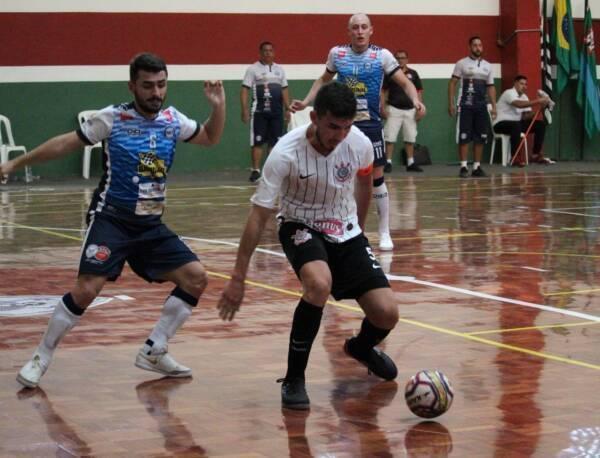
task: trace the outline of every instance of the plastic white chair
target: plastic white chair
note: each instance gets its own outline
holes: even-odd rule
[[[9,161],[11,153],[17,153],[28,154],[25,146],[15,144],[10,121],[6,116],[0,115],[0,163],[4,163]],[[32,181],[31,167],[27,166],[25,168],[25,180],[27,184]],[[6,182],[9,176],[2,176],[0,180]],[[3,130],[7,134],[3,137]]]
[[[495,151],[497,140],[501,140],[501,160],[502,166],[506,166],[510,164],[511,160],[511,148],[510,135],[504,134],[496,133],[493,128],[493,121],[491,117],[491,104],[488,104],[488,112],[490,115],[490,123],[492,127],[492,135],[493,133],[492,146],[490,156],[490,165],[492,165],[494,159]],[[524,143],[525,157],[525,161],[528,165],[528,151],[527,140]],[[525,137],[524,133],[521,133],[521,138]]]
[[[82,174],[83,178],[88,179],[90,178],[91,153],[94,148],[102,148],[102,144],[103,143],[99,142],[93,145],[86,145],[84,148],[83,157]],[[87,120],[95,114],[98,110],[83,110],[78,115],[78,121],[80,126],[83,126]]]
[[[290,120],[288,124],[288,131],[307,124],[311,123],[310,114],[314,107],[311,106],[307,106],[306,108],[300,111],[297,111],[291,114]]]

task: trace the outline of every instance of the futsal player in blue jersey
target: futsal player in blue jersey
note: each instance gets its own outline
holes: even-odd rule
[[[135,366],[171,377],[191,377],[191,369],[180,364],[168,353],[167,342],[190,316],[207,284],[207,273],[194,253],[161,221],[165,200],[167,174],[173,162],[176,142],[183,141],[199,145],[214,145],[221,139],[225,118],[225,95],[221,81],[204,82],[204,96],[213,110],[204,125],[190,119],[173,107],[163,108],[167,90],[167,66],[161,58],[147,52],[134,57],[130,64],[129,89],[134,98],[134,102],[110,106],[101,110],[78,130],[54,137],[32,151],[0,166],[0,174],[6,174],[28,165],[58,158],[99,141],[103,142],[104,173],[94,194],[88,213],[88,227],[81,253],[78,276],[74,286],[57,304],[44,335],[32,358],[18,373],[17,380],[26,387],[35,388],[49,366],[58,343],[78,322],[86,309],[100,293],[106,282],[117,280],[126,260],[135,273],[149,282],[171,282],[176,285],[165,301],[160,319],[137,354]]]
[[[393,246],[389,226],[389,197],[384,178],[384,167],[387,163],[384,146],[382,121],[380,114],[380,98],[384,76],[388,76],[401,87],[412,101],[421,118],[425,113],[425,106],[419,99],[416,88],[401,70],[398,63],[389,50],[369,44],[374,29],[367,14],[360,13],[352,16],[348,24],[348,31],[351,43],[333,47],[329,52],[325,72],[313,84],[309,92],[303,100],[294,100],[290,108],[294,111],[301,110],[312,103],[318,91],[324,83],[332,80],[336,74],[338,80],[352,89],[357,100],[357,112],[354,123],[372,142],[375,154],[373,174],[373,194],[379,218],[378,230],[380,250],[392,250]]]

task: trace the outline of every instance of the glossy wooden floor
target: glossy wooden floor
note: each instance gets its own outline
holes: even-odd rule
[[[234,323],[221,323],[214,308],[230,269],[252,190],[244,175],[210,176],[172,184],[166,221],[200,254],[212,281],[196,312],[171,342],[171,353],[194,371],[194,379],[162,379],[133,367],[134,356],[153,326],[170,287],[143,283],[129,271],[100,295],[110,301],[90,310],[59,347],[54,362],[37,390],[21,389],[14,376],[38,343],[49,315],[24,316],[26,303],[40,310],[46,303],[37,296],[61,296],[74,283],[84,212],[94,183],[65,184],[41,180],[31,187],[15,184],[0,189],[0,456],[92,456],[349,457],[353,456],[468,457],[600,457],[600,164],[559,164],[553,167],[532,166],[521,170],[489,168],[490,178],[458,180],[456,167],[437,166],[416,177],[396,170],[388,181],[392,202],[393,254],[380,257],[389,272],[402,320],[384,345],[401,370],[397,382],[381,382],[343,354],[342,341],[358,329],[362,315],[354,302],[330,303],[312,353],[307,376],[312,408],[306,413],[281,410],[278,377],[284,376],[289,326],[300,286],[280,252],[274,226],[270,226],[252,263],[245,304]],[[440,369],[449,377],[457,394],[451,410],[432,423],[413,416],[403,402],[404,383],[413,373],[424,368]],[[367,230],[376,248],[376,218],[373,210]]]

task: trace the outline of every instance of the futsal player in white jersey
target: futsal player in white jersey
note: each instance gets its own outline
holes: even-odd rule
[[[302,110],[311,103],[320,87],[325,83],[332,80],[336,74],[338,80],[352,89],[357,101],[357,114],[355,118],[355,124],[371,141],[374,147],[373,194],[378,214],[379,250],[393,250],[393,242],[390,235],[389,220],[389,197],[384,178],[384,167],[387,163],[383,134],[383,127],[380,114],[380,102],[383,80],[385,75],[401,87],[412,101],[419,118],[425,115],[425,106],[420,100],[414,85],[401,70],[398,63],[389,50],[370,44],[373,27],[367,14],[360,13],[352,16],[348,24],[348,31],[351,43],[333,47],[329,52],[325,72],[313,84],[308,94],[302,101],[294,100],[291,105],[291,111]]]
[[[242,301],[249,262],[269,218],[278,208],[279,236],[284,252],[303,285],[303,294],[294,314],[289,344],[287,373],[282,380],[282,406],[293,409],[308,409],[310,404],[305,387],[305,372],[311,347],[319,329],[323,308],[330,294],[336,299],[356,299],[365,313],[360,332],[345,342],[344,349],[347,354],[360,362],[376,375],[387,380],[395,379],[397,372],[395,364],[387,355],[375,347],[389,334],[398,321],[398,311],[391,288],[363,232],[372,190],[373,147],[370,141],[352,122],[356,113],[356,100],[351,88],[339,82],[332,82],[322,86],[316,96],[310,124],[293,130],[280,139],[265,162],[262,178],[251,200],[253,204],[241,239],[234,270],[218,304],[221,318],[232,320]]]

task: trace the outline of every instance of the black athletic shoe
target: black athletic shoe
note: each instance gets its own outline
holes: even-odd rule
[[[412,164],[407,166],[406,169],[407,172],[423,172],[423,169],[413,162]]]
[[[260,177],[261,176],[260,171],[256,170],[252,170],[249,179],[250,182],[256,182]]]
[[[372,348],[366,358],[363,358],[352,351],[352,342],[357,338],[353,337],[345,341],[344,348],[345,353],[359,362],[368,368],[369,373],[372,373],[377,376],[386,380],[392,380],[396,378],[398,373],[396,365],[389,356],[377,348]]]
[[[392,171],[392,163],[387,161],[384,167],[384,173],[391,173]]]
[[[460,168],[459,177],[464,178],[468,178],[469,176],[469,171],[467,167],[462,167]]]
[[[471,176],[476,177],[486,177],[486,175],[482,168],[480,166],[472,171]]]
[[[291,379],[280,379],[276,382],[282,382],[281,392],[282,402],[282,407],[295,410],[306,410],[310,408],[310,402],[305,387],[305,380],[301,378],[295,378]]]

